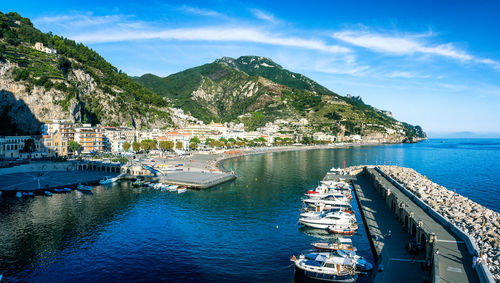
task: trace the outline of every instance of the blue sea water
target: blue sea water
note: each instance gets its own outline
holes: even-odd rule
[[[109,188],[97,186],[91,196],[75,192],[31,199],[0,198],[0,274],[4,274],[4,282],[66,282],[70,281],[87,282],[143,281],[204,282],[236,281],[243,282],[267,281],[286,282],[293,280],[293,268],[289,257],[311,249],[310,243],[328,237],[328,233],[301,228],[297,221],[303,193],[317,184],[332,166],[342,166],[344,158],[348,166],[359,164],[394,164],[413,168],[435,181],[495,210],[499,211],[500,151],[500,140],[431,140],[416,144],[354,147],[324,150],[298,151],[257,155],[226,161],[225,167],[232,166],[239,177],[236,181],[203,191],[189,191],[181,195],[149,189],[136,189],[126,182]],[[364,228],[361,224],[360,231],[353,238],[360,254],[373,261]],[[358,213],[358,223],[362,223]]]

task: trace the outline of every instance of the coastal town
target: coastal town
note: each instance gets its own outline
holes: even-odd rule
[[[389,128],[385,129],[386,133],[373,136],[350,135],[346,136],[322,132],[315,132],[308,136],[303,134],[301,127],[307,127],[308,123],[306,119],[295,121],[277,120],[253,131],[246,131],[243,124],[227,123],[210,123],[206,126],[201,120],[181,128],[139,130],[132,128],[95,125],[76,123],[66,120],[48,120],[41,124],[40,135],[0,136],[0,159],[7,160],[18,160],[53,158],[65,158],[70,156],[94,154],[99,153],[125,154],[142,151],[173,151],[180,153],[187,151],[264,146],[315,144],[340,144],[344,143],[369,144],[391,143],[398,140],[404,133],[402,129],[398,132]]]

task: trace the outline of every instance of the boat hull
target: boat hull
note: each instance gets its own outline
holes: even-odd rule
[[[347,283],[356,282],[358,276],[356,275],[341,275],[325,274],[317,272],[305,270],[295,265],[295,276],[299,278],[302,277],[308,278],[324,282],[338,282]]]

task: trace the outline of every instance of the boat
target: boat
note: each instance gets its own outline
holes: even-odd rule
[[[2,191],[0,191],[0,197],[2,195]]]
[[[187,188],[182,186],[177,189],[178,194],[179,194],[183,193],[187,191]]]
[[[348,235],[352,235],[356,233],[358,228],[358,225],[355,223],[348,224],[342,223],[337,224],[331,225],[327,227],[328,231],[335,234]]]
[[[299,258],[292,257],[292,261],[294,261],[295,271],[302,273],[307,277],[321,281],[332,282],[353,282],[357,281],[358,273],[355,268],[355,263],[350,258],[330,255],[327,254],[311,253],[312,254],[300,255]]]
[[[64,192],[71,192],[71,188],[66,187],[62,189]]]
[[[350,203],[344,199],[337,199],[334,197],[331,198],[313,199],[303,199],[304,204],[312,208],[315,208],[322,205],[327,209],[331,209],[336,208],[352,211]]]
[[[57,188],[53,190],[56,191],[54,192],[61,193],[65,191],[62,189]]]
[[[16,197],[21,198],[23,196],[22,192],[16,192]]]
[[[171,185],[168,187],[169,191],[174,192],[176,191],[179,186],[177,185]]]
[[[355,220],[355,215],[349,212],[346,212],[338,208],[334,208],[334,209],[318,211],[307,211],[300,214],[301,217],[320,217],[325,214],[330,213],[332,213],[340,217],[342,217],[351,218]]]
[[[141,187],[143,184],[143,182],[138,180],[134,182],[131,184],[135,187]]]
[[[78,184],[77,189],[81,191],[90,192],[91,192],[93,187],[91,186],[87,186],[80,184]]]
[[[333,251],[341,249],[344,250],[351,250],[355,251],[356,249],[353,244],[351,238],[346,238],[340,237],[335,239],[333,242],[315,242],[311,244],[316,250],[321,251]]]
[[[343,201],[350,202],[351,198],[348,197],[341,193],[335,192],[330,192],[328,193],[306,194],[305,195],[306,199],[316,200],[320,200],[333,199]]]
[[[356,224],[356,219],[349,214],[330,212],[332,213],[325,213],[315,217],[303,217],[299,218],[299,221],[302,225],[314,228],[322,229],[326,229],[330,226],[352,227],[352,224]]]
[[[105,176],[104,179],[100,180],[99,183],[99,184],[103,185],[112,184],[112,183],[117,181],[119,179],[117,178],[110,178],[109,176]]]
[[[44,191],[44,194],[47,196],[53,196],[53,193],[49,191]]]

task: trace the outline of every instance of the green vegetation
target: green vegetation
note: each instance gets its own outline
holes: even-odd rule
[[[69,150],[74,153],[76,153],[80,151],[81,150],[81,146],[78,142],[74,141],[70,141],[68,145],[69,146]]]
[[[141,144],[139,142],[135,142],[135,140],[132,144],[132,148],[134,152],[138,152],[141,148]]]
[[[107,95],[113,97],[112,109],[116,112],[128,113],[131,117],[144,117],[148,115],[151,122],[161,120],[168,124],[171,124],[169,113],[157,109],[168,106],[167,100],[141,85],[109,63],[96,52],[80,43],[51,33],[44,33],[35,28],[29,19],[21,17],[18,13],[4,14],[0,12],[0,56],[2,60],[7,60],[20,66],[13,71],[13,77],[15,81],[24,82],[29,93],[35,86],[44,87],[45,91],[55,89],[64,93],[65,97],[61,100],[55,100],[54,103],[61,105],[64,110],[69,112],[72,99],[83,103],[86,121],[92,123],[99,123],[103,120],[113,120],[108,117],[109,113],[104,111],[100,98],[94,94],[90,96],[78,96],[81,86],[71,74],[75,72],[83,72],[91,76],[97,88]],[[46,47],[56,50],[58,54],[48,54],[34,48],[35,43],[41,43]]]
[[[131,146],[131,144],[127,142],[124,142],[122,145],[123,150],[126,152],[128,152]]]

